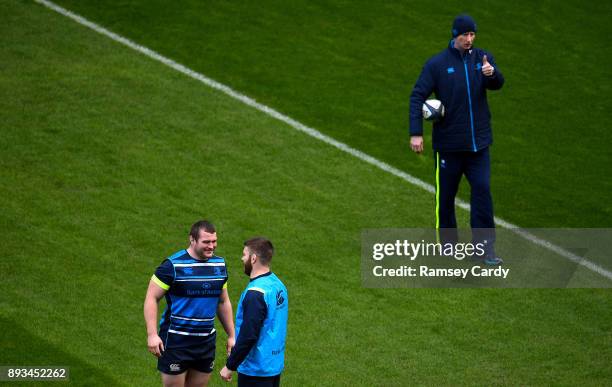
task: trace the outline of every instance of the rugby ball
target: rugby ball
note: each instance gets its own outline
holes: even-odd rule
[[[445,111],[444,107],[440,100],[435,99],[426,100],[423,104],[422,109],[423,118],[427,121],[439,121],[443,116],[444,118]]]

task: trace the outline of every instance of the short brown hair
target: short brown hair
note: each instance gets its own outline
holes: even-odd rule
[[[216,231],[215,227],[212,223],[207,220],[200,220],[192,225],[191,228],[190,232],[190,236],[193,240],[198,241],[199,235],[201,230],[203,230],[208,233],[216,233]]]
[[[249,252],[258,256],[262,264],[268,266],[271,260],[274,253],[274,248],[271,241],[266,238],[262,237],[254,237],[244,242],[244,246],[248,248]]]

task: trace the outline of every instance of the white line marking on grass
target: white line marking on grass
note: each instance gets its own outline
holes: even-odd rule
[[[218,90],[243,103],[267,114],[310,136],[320,140],[336,148],[425,190],[435,194],[435,187],[428,183],[377,159],[363,152],[353,148],[295,120],[249,97],[234,90],[229,87],[188,68],[183,65],[163,56],[148,48],[140,45],[126,38],[116,34],[74,13],[46,0],[34,0],[34,1],[95,31],[171,68],[201,82],[214,89]],[[496,225],[511,230],[526,239],[536,244],[552,251],[607,278],[612,280],[612,272],[604,268],[519,228],[518,226],[499,218],[495,217]],[[460,208],[470,211],[470,205],[465,201],[458,199],[455,204]]]

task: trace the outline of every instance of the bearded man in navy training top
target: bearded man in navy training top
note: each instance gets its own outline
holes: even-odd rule
[[[427,61],[415,85],[410,98],[410,147],[416,153],[423,153],[422,105],[433,92],[445,107],[445,116],[433,125],[433,142],[436,176],[436,227],[443,242],[457,242],[457,234],[454,202],[462,175],[466,176],[471,187],[471,208],[470,220],[474,243],[485,243],[485,254],[481,258],[486,265],[499,265],[503,261],[495,255],[494,244],[495,239],[493,206],[490,188],[490,164],[489,147],[492,143],[492,134],[487,96],[487,90],[498,90],[504,85],[504,79],[491,53],[473,46],[477,29],[475,21],[467,14],[456,16],[452,26],[452,40],[447,48]]]
[[[280,383],[280,375],[284,368],[284,358],[288,313],[288,298],[287,289],[277,276],[270,271],[270,262],[274,253],[273,243],[264,238],[258,237],[249,240],[244,243],[242,260],[244,267],[245,274],[249,276],[250,280],[240,299],[236,316],[236,343],[224,367],[220,372],[221,378],[226,381],[231,381],[233,371],[238,371],[238,387],[278,387]]]

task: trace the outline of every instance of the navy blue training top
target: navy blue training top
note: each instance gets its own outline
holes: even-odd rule
[[[160,321],[159,335],[163,342],[165,348],[177,348],[198,345],[215,333],[214,322],[220,295],[226,286],[228,277],[225,262],[223,258],[215,256],[207,260],[201,260],[191,257],[186,250],[181,250],[163,261],[157,269],[152,279],[158,286],[167,291],[165,297],[167,305]]]

